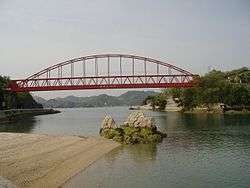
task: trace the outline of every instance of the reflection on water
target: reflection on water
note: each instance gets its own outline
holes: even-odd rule
[[[157,112],[147,111],[146,114],[155,118],[158,126],[161,130],[167,133],[167,138],[161,143],[157,145],[144,145],[122,146],[114,150],[98,161],[65,185],[65,188],[90,187],[105,187],[109,188],[116,187],[147,187],[151,188],[166,187],[176,188],[183,187],[230,187],[234,188],[243,187],[249,187],[250,183],[250,115],[240,115],[184,114],[172,112]],[[106,114],[111,115],[118,123],[122,123],[130,113],[126,107],[109,108],[63,109],[61,114],[48,115],[31,118],[9,124],[0,125],[0,131],[5,132],[23,132],[57,134],[86,135],[98,135],[100,125],[101,121]]]
[[[142,145],[125,146],[123,146],[122,150],[127,150],[128,154],[132,160],[133,159],[135,163],[141,163],[147,161],[156,160],[157,151],[157,147],[156,144],[146,144],[148,145],[140,144]]]
[[[63,113],[38,116],[32,118],[28,118],[18,121],[11,123],[0,124],[0,132],[16,132],[35,133],[58,134],[81,135],[87,136],[90,135],[98,135],[100,126],[102,120],[106,114],[108,114],[115,118],[118,123],[124,122],[129,113],[128,109],[125,107],[115,107],[113,108],[88,108],[66,109],[58,109]],[[29,128],[32,124],[32,129],[27,129]]]
[[[17,119],[13,122],[6,123],[2,124],[0,124],[0,132],[12,132],[23,133],[23,132],[27,133],[32,132],[33,129],[36,123],[36,119],[33,117],[27,117],[25,118],[21,118]]]

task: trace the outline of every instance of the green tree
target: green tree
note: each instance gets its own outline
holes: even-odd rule
[[[2,109],[2,105],[4,101],[5,102],[7,106],[10,102],[10,98],[7,93],[6,94],[5,88],[7,85],[9,81],[9,78],[5,76],[0,76],[0,109]]]
[[[250,92],[249,88],[246,87],[242,85],[238,84],[229,84],[226,89],[227,93],[225,94],[223,102],[224,103],[229,106],[245,106],[250,105]]]
[[[176,88],[172,88],[171,90],[170,88],[170,93],[173,99],[180,98],[183,92],[183,89]]]
[[[188,110],[193,110],[197,105],[197,99],[196,90],[192,88],[187,88],[189,89],[184,89],[180,98],[180,100],[179,105],[182,106],[185,111]]]
[[[158,106],[159,111],[160,110],[164,110],[166,106],[167,102],[166,97],[164,95],[160,94],[156,96],[155,96],[153,100],[153,104],[154,108],[156,106]]]
[[[198,96],[199,100],[198,100],[200,105],[201,104],[205,105],[208,109],[209,111],[213,105],[217,103],[219,103],[219,97],[220,89],[218,88],[208,88],[203,90],[202,90],[201,94]]]
[[[208,73],[201,77],[196,78],[193,82],[195,87],[187,89],[171,89],[170,92],[173,98],[179,98],[179,106],[182,106],[184,110],[191,110],[198,106],[206,106],[209,110],[215,105],[220,103],[224,103],[228,106],[240,106],[242,107],[250,105],[250,86],[249,82],[250,78],[250,72],[247,68],[239,69],[224,73],[224,72],[214,70]]]
[[[147,104],[150,103],[153,109],[154,110],[158,109],[159,110],[164,110],[167,103],[167,100],[166,96],[162,93],[159,94],[154,96],[149,96],[144,100],[143,104]]]
[[[5,89],[8,84],[10,80],[9,77],[4,76],[0,76],[0,105],[2,108],[2,103],[5,102],[6,106],[6,108],[42,108],[42,105],[37,103],[30,94],[31,93],[14,93],[6,91]]]

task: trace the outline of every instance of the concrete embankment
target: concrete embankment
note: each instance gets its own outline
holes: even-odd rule
[[[11,181],[16,185],[20,187],[38,187],[55,188],[60,186],[69,179],[75,175],[80,171],[86,168],[95,161],[110,151],[119,146],[119,144],[109,140],[98,137],[90,137],[86,138],[75,136],[45,135],[10,133],[0,133],[0,176],[1,176]]]
[[[3,122],[7,122],[13,120],[13,119],[25,116],[35,116],[40,115],[51,114],[60,113],[60,111],[52,109],[11,109],[9,110],[4,110],[0,111],[0,123]]]

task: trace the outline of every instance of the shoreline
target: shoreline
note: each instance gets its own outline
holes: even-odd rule
[[[18,118],[25,116],[35,116],[42,115],[53,114],[60,113],[60,111],[59,110],[49,109],[11,109],[9,110],[1,110],[0,113],[0,123],[3,123],[10,122]]]
[[[143,105],[141,106],[134,106],[129,110],[143,110],[150,111],[167,112],[177,112],[185,114],[214,114],[229,115],[246,114],[250,114],[250,112],[249,110],[245,110],[241,111],[233,110],[224,111],[216,109],[215,110],[207,111],[207,109],[203,108],[197,108],[192,111],[182,111],[184,110],[180,107],[174,106],[165,106],[167,107],[163,110],[153,110],[153,108],[149,105]]]
[[[84,170],[107,153],[121,145],[117,143],[100,137],[88,137],[72,136],[58,135],[36,134],[10,133],[0,133],[0,176],[1,176],[9,180],[19,187],[44,187],[48,188],[61,187],[63,185],[77,174]]]

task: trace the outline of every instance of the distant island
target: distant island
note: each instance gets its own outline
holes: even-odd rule
[[[56,98],[47,100],[41,97],[35,96],[33,96],[33,97],[37,103],[41,104],[45,108],[71,108],[90,107],[94,107],[115,106],[128,106],[141,105],[145,99],[149,96],[153,96],[158,94],[157,92],[151,91],[129,91],[119,96],[112,96],[104,94],[98,95],[97,96],[83,97],[69,96],[62,98]]]

